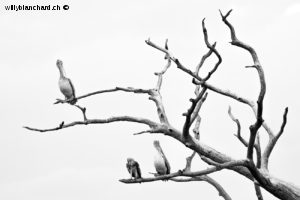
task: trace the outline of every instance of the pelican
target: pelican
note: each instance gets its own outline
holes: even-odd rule
[[[130,158],[127,158],[127,162],[126,166],[131,176],[131,180],[132,178],[137,179],[141,178],[141,173],[140,168],[138,162],[137,163],[134,159]]]
[[[58,68],[60,73],[59,84],[60,91],[62,92],[65,97],[65,101],[66,99],[70,104],[74,105],[77,101],[76,97],[75,96],[75,89],[70,79],[66,77],[66,75],[63,66],[63,62],[61,60],[57,60],[56,64]]]
[[[153,143],[155,148],[156,148],[157,152],[154,158],[154,165],[156,169],[157,173],[158,176],[163,175],[170,174],[170,165],[160,145],[159,141],[155,140]]]

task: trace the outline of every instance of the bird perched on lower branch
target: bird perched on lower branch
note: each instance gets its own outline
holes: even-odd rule
[[[153,143],[154,147],[156,148],[157,152],[154,158],[154,165],[156,169],[157,173],[158,176],[163,175],[170,174],[170,165],[162,149],[158,140],[155,140]]]
[[[131,158],[127,158],[127,162],[126,166],[130,175],[131,175],[131,179],[134,178],[132,179],[137,179],[141,178],[141,172],[138,162]]]
[[[61,60],[57,60],[56,64],[58,68],[60,73],[59,84],[60,91],[62,92],[65,97],[65,101],[66,100],[72,105],[74,105],[77,101],[76,97],[75,96],[75,89],[70,79],[66,77],[65,71],[63,67],[63,62]]]

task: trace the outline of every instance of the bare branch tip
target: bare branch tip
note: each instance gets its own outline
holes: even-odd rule
[[[230,115],[231,111],[231,106],[229,104],[228,108],[228,112]]]
[[[205,17],[202,21],[202,27],[204,31],[206,31],[205,22]]]
[[[59,126],[59,128],[62,128],[65,122],[63,121],[62,121]]]
[[[221,10],[219,9],[220,14],[222,18],[222,20],[226,20],[226,19],[230,14],[233,10],[234,9],[230,9],[224,16]]]
[[[168,39],[166,39],[165,44],[165,49],[168,50]]]
[[[285,113],[288,113],[288,107],[285,108]]]
[[[150,43],[150,36],[146,41],[145,39],[145,43],[148,44]]]
[[[230,9],[225,16],[225,18],[227,18],[233,10],[234,9]]]
[[[221,9],[219,9],[219,12],[222,18],[223,18],[223,15]]]

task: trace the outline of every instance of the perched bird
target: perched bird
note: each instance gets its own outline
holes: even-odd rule
[[[138,162],[137,163],[134,159],[130,158],[127,158],[127,162],[126,166],[131,176],[131,180],[132,178],[137,179],[141,178],[141,173],[140,168]]]
[[[157,152],[154,158],[154,165],[156,169],[157,173],[157,175],[163,175],[170,174],[170,165],[160,145],[159,141],[155,140],[153,143],[155,148],[156,148]]]
[[[73,105],[77,102],[77,100],[75,96],[75,89],[70,79],[66,77],[66,75],[63,66],[63,62],[61,60],[57,60],[56,64],[58,68],[60,73],[59,84],[60,91],[62,92],[65,97],[66,101],[67,99],[69,103]]]

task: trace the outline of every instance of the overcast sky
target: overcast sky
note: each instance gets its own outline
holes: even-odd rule
[[[162,46],[168,37],[170,50],[186,66],[193,70],[207,50],[203,40],[201,21],[205,17],[210,43],[217,41],[217,48],[222,56],[223,63],[209,82],[221,88],[227,89],[253,100],[257,97],[259,89],[258,78],[255,70],[243,68],[253,63],[248,53],[229,44],[230,38],[229,30],[221,20],[218,9],[224,12],[234,9],[228,20],[235,26],[239,39],[251,45],[256,49],[265,72],[267,84],[264,115],[265,119],[274,132],[278,131],[281,125],[284,108],[289,107],[288,122],[284,133],[277,144],[270,160],[270,172],[281,179],[300,185],[298,153],[300,149],[298,143],[300,139],[298,121],[300,113],[299,94],[299,69],[300,1],[294,0],[260,1],[256,0],[238,1],[210,0],[180,1],[176,0],[152,1],[139,0],[85,1],[51,1],[42,0],[13,1],[1,0],[0,5],[0,82],[1,95],[0,118],[1,123],[0,140],[0,199],[11,200],[50,200],[143,199],[184,198],[221,199],[215,189],[205,182],[185,183],[161,182],[127,185],[120,183],[117,179],[130,177],[125,166],[127,157],[133,157],[140,163],[143,176],[151,176],[147,173],[154,171],[153,161],[154,149],[152,143],[154,139],[159,139],[171,165],[172,172],[185,167],[185,158],[192,153],[172,138],[160,135],[131,135],[148,127],[127,123],[120,123],[74,127],[54,132],[44,133],[31,132],[21,127],[25,125],[40,128],[50,128],[56,126],[63,121],[68,122],[83,119],[80,111],[69,105],[52,105],[56,98],[63,98],[58,88],[59,73],[55,64],[57,59],[63,60],[67,76],[71,78],[75,86],[77,95],[117,86],[145,88],[153,88],[157,82],[153,72],[161,70],[165,63],[163,54],[145,44],[144,40],[148,38]],[[228,106],[232,105],[232,111],[241,121],[243,135],[248,139],[249,125],[255,121],[252,111],[246,106],[209,91],[208,97],[201,111],[201,141],[234,158],[245,158],[246,150],[234,136],[237,128],[227,115]],[[82,100],[77,103],[87,108],[87,118],[102,118],[121,115],[143,116],[158,121],[154,104],[144,95],[114,93],[94,96]],[[182,115],[189,107],[194,88],[190,77],[179,70],[173,63],[164,78],[162,89],[163,98],[170,121],[176,128],[181,129],[185,119]],[[234,199],[256,199],[253,183],[231,171],[222,171],[212,175]],[[12,5],[60,5],[61,11],[7,11],[3,6]],[[208,167],[196,157],[192,170],[200,170]],[[214,64],[216,58],[210,58],[203,70],[202,75]],[[261,129],[262,143],[266,145],[266,133]],[[265,199],[271,200],[276,198],[264,192]],[[68,5],[70,10],[63,10],[62,5]]]

